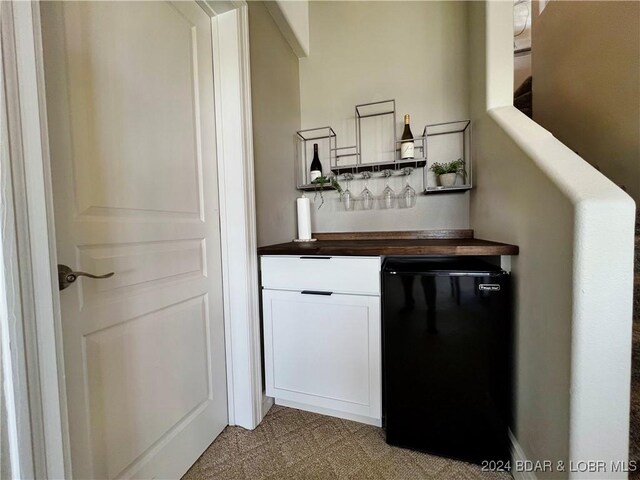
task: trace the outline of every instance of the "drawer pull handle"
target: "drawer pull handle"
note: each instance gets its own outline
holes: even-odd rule
[[[327,260],[333,258],[330,256],[301,256],[300,259],[305,259],[322,260]]]
[[[305,290],[300,292],[302,293],[300,294],[311,295],[316,295],[331,296],[333,292],[319,291]]]

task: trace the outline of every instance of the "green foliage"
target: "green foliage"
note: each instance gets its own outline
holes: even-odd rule
[[[319,192],[321,198],[321,202],[317,209],[320,209],[324,203],[324,198],[322,189],[324,185],[329,184],[335,188],[337,192],[341,195],[343,191],[336,177],[337,176],[322,176],[317,178],[310,183],[317,185],[316,191],[316,198]]]
[[[321,189],[324,185],[329,184],[335,188],[340,194],[342,193],[342,189],[335,176],[327,177],[329,176],[322,176],[313,180],[312,184],[318,184]]]
[[[437,175],[439,175],[450,173],[459,173],[464,171],[465,163],[461,158],[454,161],[445,163],[441,163],[435,162],[429,169]]]

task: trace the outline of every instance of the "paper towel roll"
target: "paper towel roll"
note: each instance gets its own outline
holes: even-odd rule
[[[311,240],[311,230],[310,207],[310,200],[303,195],[297,199],[297,213],[298,235],[298,240]]]

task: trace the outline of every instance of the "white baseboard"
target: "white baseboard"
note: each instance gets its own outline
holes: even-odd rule
[[[523,450],[512,431],[510,429],[508,433],[511,446],[511,467],[512,465],[511,473],[514,480],[537,480],[536,476],[533,472],[519,471],[514,467],[518,464],[522,465],[527,459]]]
[[[336,417],[380,427],[382,424],[381,419],[372,418],[361,415],[349,413],[321,407],[306,404],[298,402],[280,399],[275,399],[276,405],[280,405],[301,410],[308,411],[324,415]]]
[[[261,415],[260,421],[262,421],[270,409],[274,404],[274,399],[271,397],[269,397],[263,392],[262,406]]]

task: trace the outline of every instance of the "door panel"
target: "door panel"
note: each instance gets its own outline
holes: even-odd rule
[[[80,478],[176,477],[184,473],[227,424],[227,407],[214,115],[211,20],[195,2],[41,2],[41,9],[58,260],[74,269],[95,273],[116,272],[112,278],[101,280],[81,278],[61,293],[63,335],[73,474]]]
[[[192,412],[205,406],[209,396],[210,385],[208,368],[207,315],[206,297],[200,297],[129,320],[84,336],[83,348],[85,352],[88,383],[89,410],[92,431],[103,432],[102,445],[96,445],[107,453],[106,463],[109,478],[115,477],[173,427],[179,424]]]
[[[134,2],[115,7],[108,2],[82,2],[63,9],[69,75],[68,88],[72,131],[83,133],[72,137],[72,153],[78,214],[117,215],[121,209],[142,215],[175,213],[184,218],[200,212],[201,153],[198,144],[200,134],[198,64],[198,48],[209,50],[203,45],[198,45],[198,22],[170,3],[160,2],[149,5]],[[147,162],[141,162],[140,158],[149,159],[155,168],[152,173]]]
[[[365,405],[369,405],[369,344],[368,340],[369,324],[369,316],[368,305],[348,305],[320,304],[295,292],[286,292],[287,299],[271,299],[271,317],[273,348],[274,388]]]
[[[206,271],[204,242],[198,239],[169,242],[150,242],[104,246],[84,246],[78,248],[81,263],[89,271],[105,271],[110,269],[120,274],[99,282],[87,283],[83,295],[85,303],[88,295],[94,300],[96,295],[103,295],[119,289],[129,289],[143,287],[153,283],[172,281],[180,278],[204,276]]]

